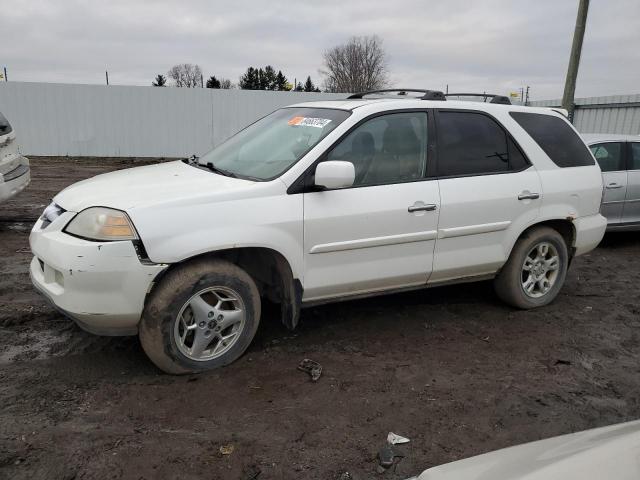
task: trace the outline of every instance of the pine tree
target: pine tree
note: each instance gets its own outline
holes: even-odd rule
[[[167,81],[166,77],[160,74],[159,73],[156,77],[154,82],[152,82],[152,85],[156,87],[163,87],[165,86]]]
[[[275,90],[282,91],[287,91],[291,89],[287,79],[281,71],[279,70],[276,76],[275,83]]]
[[[300,82],[298,82],[294,89],[294,91],[296,91],[300,92],[304,91],[304,87],[302,83]]]
[[[258,70],[254,69],[253,67],[249,67],[244,75],[240,77],[238,85],[240,89],[245,89],[254,90],[259,89],[259,77],[258,79],[259,74]]]
[[[307,92],[313,92],[317,89],[316,88],[311,79],[310,76],[308,76],[304,85],[304,91]]]
[[[206,83],[206,88],[219,89],[221,88],[221,82],[214,76],[210,76]]]

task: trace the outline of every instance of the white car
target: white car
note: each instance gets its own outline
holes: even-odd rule
[[[637,480],[640,476],[640,420],[561,436],[503,449],[428,469],[418,476],[408,480],[581,480]]]
[[[20,154],[16,138],[16,134],[9,122],[0,111],[0,202],[4,201],[12,197],[24,189],[30,183],[30,172],[28,159]]]
[[[484,103],[446,101],[441,92],[421,91],[421,97],[357,94],[345,100],[306,103],[280,109],[254,123],[202,157],[109,173],[72,185],[57,195],[33,228],[29,241],[34,255],[30,270],[35,287],[87,331],[110,335],[139,334],[144,350],[156,365],[168,373],[186,373],[229,364],[247,350],[260,321],[261,297],[281,303],[282,321],[289,328],[296,327],[302,306],[395,291],[494,278],[498,296],[517,308],[539,307],[553,301],[562,286],[571,258],[594,249],[603,237],[607,221],[599,213],[602,190],[601,172],[585,144],[562,115],[548,109]]]
[[[629,135],[599,134],[582,134],[583,138],[594,155],[601,168],[605,190],[601,211],[608,221],[608,230],[640,230],[640,137]]]

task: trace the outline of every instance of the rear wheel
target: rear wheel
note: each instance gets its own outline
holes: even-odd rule
[[[144,311],[140,326],[140,338],[142,346],[149,357],[159,368],[168,373],[180,374],[207,370],[229,364],[242,355],[255,335],[260,319],[260,297],[255,283],[246,272],[230,262],[213,259],[203,259],[181,267],[168,273],[152,293]]]
[[[522,235],[517,241],[507,262],[496,278],[494,284],[496,292],[501,299],[507,303],[518,308],[529,309],[549,304],[557,296],[565,281],[568,264],[568,250],[564,238],[555,230],[549,227],[535,227]]]

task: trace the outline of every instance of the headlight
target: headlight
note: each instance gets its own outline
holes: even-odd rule
[[[89,239],[105,241],[128,240],[134,240],[138,238],[134,227],[126,213],[118,210],[102,207],[91,207],[77,214],[69,223],[65,228],[65,232],[77,236]]]

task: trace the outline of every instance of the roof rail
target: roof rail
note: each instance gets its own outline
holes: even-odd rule
[[[489,103],[510,105],[512,104],[509,98],[505,96],[493,94],[481,93],[446,93],[445,98],[450,96],[455,97],[469,96],[478,97],[483,97],[486,103],[488,98],[492,98]]]
[[[435,90],[409,89],[382,89],[380,90],[376,90],[361,92],[350,95],[347,99],[362,99],[364,96],[373,94],[397,92],[396,94],[400,96],[407,96],[408,92],[413,92],[422,93],[423,95],[419,97],[414,97],[424,100],[432,100],[445,101],[446,98],[443,92]]]

